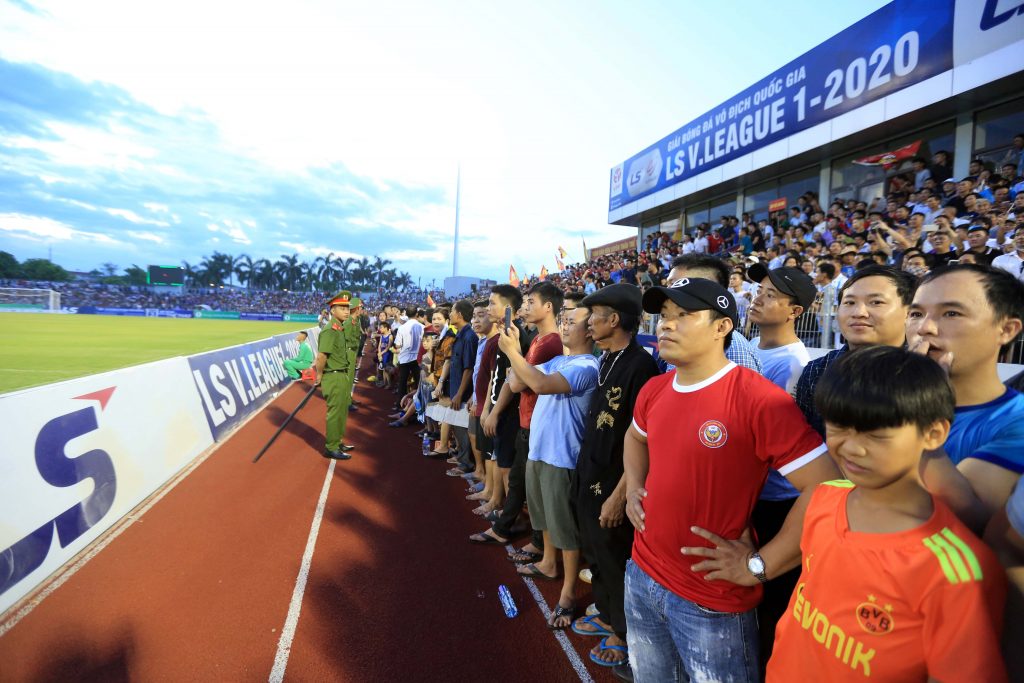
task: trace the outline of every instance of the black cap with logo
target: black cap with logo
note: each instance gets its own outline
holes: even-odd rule
[[[682,278],[673,282],[667,287],[655,287],[648,290],[643,296],[643,310],[649,313],[660,313],[662,305],[666,299],[672,301],[682,308],[690,311],[713,310],[730,319],[734,328],[738,326],[738,313],[734,298],[728,291],[716,282],[701,278]]]

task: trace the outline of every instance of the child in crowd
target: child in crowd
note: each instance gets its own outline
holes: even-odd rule
[[[392,384],[393,364],[392,335],[390,326],[386,321],[379,323],[379,337],[377,351],[377,358],[379,375],[378,386],[390,389]]]
[[[848,353],[831,367],[818,383],[814,402],[826,425],[826,445],[847,479],[821,484],[814,492],[807,509],[801,541],[802,569],[797,588],[777,629],[773,653],[767,668],[767,681],[890,681],[997,682],[1007,680],[999,646],[1006,589],[1005,575],[992,552],[950,510],[923,487],[919,472],[922,453],[943,447],[954,415],[954,395],[942,368],[931,359],[897,347],[877,346]]]

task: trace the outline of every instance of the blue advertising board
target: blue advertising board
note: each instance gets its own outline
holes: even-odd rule
[[[81,306],[68,308],[64,309],[71,313],[82,314],[109,315],[135,317],[185,318],[192,318],[194,313],[190,310],[180,309],[142,309],[92,306]]]
[[[298,343],[292,334],[282,334],[270,338],[189,357],[188,361],[214,440],[218,441],[249,415],[260,408],[290,382],[281,362],[298,354]]]
[[[611,170],[609,211],[660,190],[950,69],[953,64],[953,0],[898,0],[883,7],[685,126]]]

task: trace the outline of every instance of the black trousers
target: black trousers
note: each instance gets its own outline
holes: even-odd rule
[[[520,429],[516,436],[515,447],[516,453],[515,460],[509,472],[509,488],[502,511],[498,519],[493,525],[493,531],[500,536],[507,538],[512,537],[512,527],[515,521],[519,516],[526,501],[526,486],[525,482],[526,468],[529,451],[529,429]],[[533,529],[531,542],[539,549],[543,548],[543,533]]]
[[[785,612],[800,575],[800,566],[769,581],[764,586],[763,598],[757,610],[762,678],[768,660],[771,655],[777,624]],[[781,501],[758,500],[752,514],[752,521],[757,537],[759,546],[763,546],[778,534],[786,518],[797,499],[792,499]]]
[[[409,384],[410,378],[416,378],[418,366],[415,360],[405,363],[398,364],[398,381],[397,385],[399,397],[402,397],[410,391]]]
[[[624,610],[624,585],[626,564],[631,554],[634,536],[634,528],[627,518],[618,527],[602,528],[599,522],[600,509],[606,498],[597,499],[586,488],[576,500],[577,518],[585,555],[590,562],[592,575],[592,592],[602,621],[611,625],[612,629],[619,638],[625,639],[627,628]]]

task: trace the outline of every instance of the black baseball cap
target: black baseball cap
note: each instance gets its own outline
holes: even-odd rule
[[[781,267],[768,271],[767,276],[775,287],[781,292],[794,298],[797,304],[807,309],[816,298],[817,290],[812,279],[799,268],[787,267]]]
[[[653,287],[644,293],[642,301],[644,311],[654,314],[659,313],[665,300],[671,300],[682,308],[690,311],[713,310],[730,319],[734,328],[738,327],[738,315],[735,300],[729,292],[715,281],[701,278],[681,278],[673,282],[667,287]]]
[[[582,307],[606,306],[623,313],[628,313],[638,316],[642,315],[642,293],[639,287],[626,283],[620,283],[607,286],[586,297],[578,304]]]

